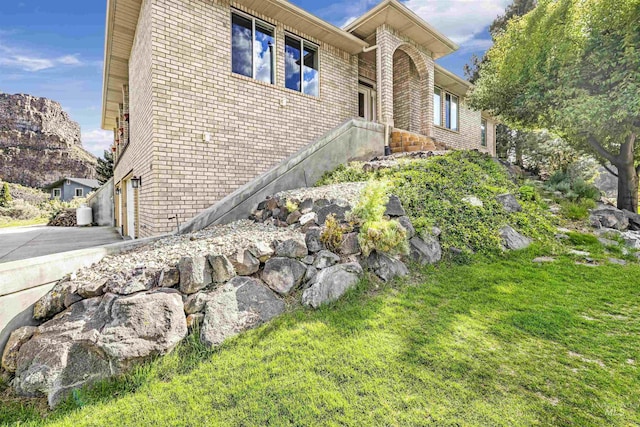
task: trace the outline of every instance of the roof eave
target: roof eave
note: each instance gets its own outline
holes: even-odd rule
[[[110,52],[112,47],[113,29],[113,16],[115,12],[115,0],[107,0],[107,4],[105,28],[105,41],[103,65],[103,76],[102,99],[102,106],[101,129],[108,130],[106,126],[107,96],[110,65]]]

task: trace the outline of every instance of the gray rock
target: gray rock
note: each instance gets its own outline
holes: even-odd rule
[[[206,305],[205,314],[201,329],[201,341],[210,346],[217,346],[221,344],[227,339],[236,335],[243,331],[257,326],[284,312],[285,308],[284,302],[273,292],[258,280],[246,277],[236,277],[212,293],[211,298]]]
[[[309,212],[300,217],[299,221],[302,226],[309,225],[307,224],[311,223],[315,224],[317,221],[317,214],[313,212]]]
[[[278,244],[275,252],[277,257],[300,258],[305,257],[308,253],[308,249],[305,242],[302,238],[292,238],[294,239],[289,239]]]
[[[402,216],[398,218],[397,219],[397,220],[404,229],[406,230],[407,234],[407,239],[409,239],[413,238],[416,234],[415,228],[413,226],[410,220],[407,216]]]
[[[125,372],[134,365],[159,355],[165,354],[175,347],[187,334],[187,326],[180,295],[176,292],[154,292],[123,296],[107,294],[103,297],[89,299],[76,303],[67,310],[39,327],[37,333],[20,348],[17,360],[17,368],[13,385],[20,395],[31,396],[45,393],[52,408],[72,390],[93,382]]]
[[[242,276],[248,276],[255,273],[259,270],[260,265],[260,261],[247,249],[239,250],[229,258],[235,270],[237,275]]]
[[[105,289],[108,282],[108,278],[103,278],[79,285],[77,289],[77,293],[84,299],[88,298],[92,298],[103,295],[105,293]]]
[[[609,258],[608,260],[610,263],[624,266],[627,265],[627,262],[624,260],[613,258]]]
[[[313,208],[312,210],[316,212],[317,212],[322,208],[327,206],[331,203],[328,200],[324,199],[319,199],[314,201]]]
[[[299,221],[302,216],[301,212],[299,211],[294,211],[287,216],[286,221],[288,225],[290,225],[294,224]]]
[[[556,259],[552,257],[548,257],[544,256],[542,257],[538,257],[533,259],[532,262],[537,263],[551,263],[556,261]]]
[[[312,211],[314,206],[314,202],[313,199],[307,198],[301,204],[300,202],[299,208],[300,212],[304,215],[311,212]]]
[[[325,245],[320,241],[321,228],[317,227],[312,227],[306,232],[305,237],[305,241],[307,248],[310,253],[315,253],[321,250],[325,249]]]
[[[399,276],[406,276],[409,272],[404,263],[383,253],[373,250],[370,255],[363,260],[363,267],[374,272],[378,277],[384,281],[388,281]]]
[[[340,206],[336,204],[331,204],[322,208],[317,211],[317,216],[318,218],[317,223],[320,225],[324,225],[328,216],[332,214],[334,215],[336,220],[343,221],[345,218],[345,213],[351,210],[351,206]]]
[[[590,220],[592,225],[596,228],[609,228],[623,231],[629,229],[629,218],[625,216],[624,212],[613,207],[602,205],[600,207],[591,211]]]
[[[474,196],[465,196],[462,200],[462,201],[470,206],[475,207],[483,207],[483,203],[478,197]]]
[[[519,233],[514,229],[510,226],[506,226],[500,229],[500,236],[503,242],[503,246],[508,250],[518,250],[523,249],[529,246],[533,241],[532,239],[526,237]]]
[[[317,253],[315,262],[313,264],[315,268],[320,270],[325,268],[330,267],[340,262],[340,257],[337,255],[327,250],[323,250]]]
[[[60,281],[44,296],[35,303],[33,310],[33,317],[37,320],[46,320],[65,310],[65,299],[71,294],[75,293],[77,290],[78,284],[66,278]]]
[[[341,297],[346,291],[356,285],[363,271],[361,266],[356,263],[348,263],[346,264],[339,264],[320,271],[312,280],[309,287],[303,292],[302,301],[304,305],[316,308],[323,304],[335,301]]]
[[[433,228],[432,226],[430,232],[432,236],[436,237],[436,238],[440,236],[442,233],[441,229],[435,226]]]
[[[573,249],[571,249],[570,248],[569,253],[576,256],[586,257],[590,256],[590,253],[586,251],[582,251]]]
[[[108,282],[106,286],[106,291],[112,293],[123,295],[128,295],[149,290],[156,286],[159,278],[159,274],[158,271],[144,268],[137,268],[123,276],[113,276]]]
[[[211,267],[206,257],[202,256],[195,256],[193,257],[184,257],[179,261],[178,268],[180,272],[180,291],[186,294],[193,294],[212,284]]]
[[[598,240],[602,245],[606,247],[610,247],[619,246],[619,242],[602,237],[599,237]]]
[[[12,373],[16,372],[18,355],[20,349],[23,344],[29,341],[37,330],[37,328],[33,326],[24,326],[12,332],[6,344],[2,355],[1,364],[2,368],[8,372]]]
[[[636,231],[640,231],[640,215],[636,213],[627,210],[623,210],[622,212],[629,221],[629,229],[632,230]]]
[[[204,312],[205,307],[207,302],[210,297],[211,293],[209,292],[200,292],[191,295],[190,294],[184,303],[184,311],[187,315],[202,312]]]
[[[410,259],[422,265],[430,264],[434,264],[438,262],[442,259],[442,251],[440,243],[437,238],[431,237],[424,239],[418,237],[414,237],[409,242],[409,247],[410,251],[409,253]]]
[[[315,256],[313,255],[308,255],[303,258],[302,258],[301,262],[307,265],[313,265],[315,261]]]
[[[318,272],[316,268],[312,266],[308,266],[305,275],[303,282],[308,283],[314,279]]]
[[[249,249],[254,256],[261,262],[264,263],[273,256],[275,252],[271,244],[263,241],[260,241],[251,246]]]
[[[178,268],[170,268],[161,272],[158,282],[158,286],[162,288],[172,288],[178,285],[180,281],[180,273]]]
[[[339,253],[346,256],[360,253],[361,249],[360,245],[358,241],[358,233],[353,232],[349,233],[343,235],[342,242],[339,249]]]
[[[212,283],[220,284],[221,283],[225,283],[235,277],[236,273],[233,265],[226,256],[222,255],[209,255],[208,259],[211,269],[211,273]]]
[[[520,212],[522,211],[522,207],[514,195],[507,193],[508,194],[497,195],[496,200],[504,207],[505,211],[509,213]]]
[[[633,249],[640,249],[640,232],[632,231],[626,231],[628,232],[623,232],[621,235],[625,242],[625,245]]]
[[[274,291],[282,295],[287,295],[301,283],[307,269],[306,265],[294,259],[283,257],[277,257],[268,260],[262,273],[262,280]]]
[[[391,195],[387,204],[385,214],[390,217],[402,217],[406,215],[406,213],[399,198],[395,195]]]

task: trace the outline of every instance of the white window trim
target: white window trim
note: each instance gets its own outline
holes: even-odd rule
[[[272,80],[274,80],[268,84],[276,85],[277,75],[276,71],[277,63],[276,59],[277,53],[277,47],[276,26],[263,20],[234,8],[231,8],[231,45],[233,51],[233,15],[235,14],[251,21],[252,25],[252,75],[250,78],[260,81],[256,78],[256,62],[256,20],[262,25],[272,30],[274,39],[273,46],[271,53]],[[233,72],[233,64],[231,64],[233,74],[237,74]],[[241,74],[243,77],[248,77]],[[262,83],[268,83],[262,81]]]
[[[301,43],[301,49],[300,56],[301,54],[300,81],[300,91],[288,88],[287,89],[309,96],[316,98],[320,98],[321,90],[321,79],[320,81],[321,70],[320,46],[301,37],[296,35],[289,32],[285,32],[285,37],[289,37],[293,39],[299,40]],[[312,46],[316,50],[318,65],[317,69],[318,75],[318,95],[306,94],[304,91],[304,48],[305,44]],[[286,40],[284,44],[286,50]],[[286,87],[286,80],[285,82],[285,89]]]
[[[441,115],[441,124],[439,125],[435,124],[435,115],[433,121],[435,126],[441,128],[454,132],[460,132],[460,126],[461,122],[460,118],[461,112],[461,106],[462,100],[461,96],[457,95],[445,90],[438,86],[434,86],[434,90],[436,88],[440,90],[441,96],[441,103],[440,107]],[[447,119],[446,102],[446,96],[454,97],[458,100],[457,104],[456,127],[455,129],[451,127],[447,127],[446,123]]]
[[[481,118],[481,147],[488,147],[488,123],[487,119],[483,118]],[[483,126],[484,128],[484,141],[482,140],[483,138]]]
[[[59,188],[54,188],[53,190],[53,194],[52,194],[54,198],[60,198],[61,196],[61,189]]]
[[[76,188],[74,191],[75,195],[75,197],[84,197],[84,189],[80,188]],[[79,193],[81,194],[78,194]]]

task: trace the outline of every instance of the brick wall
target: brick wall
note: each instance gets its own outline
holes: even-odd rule
[[[358,70],[357,57],[289,29],[271,19],[243,10],[276,26],[276,85],[271,85],[231,73],[231,3],[227,0],[145,0],[138,27],[130,68],[131,145],[118,164],[117,176],[122,177],[132,168],[134,175],[143,176],[143,185],[140,191],[140,238],[173,230],[176,222],[167,218],[176,214],[184,222],[310,142],[349,118],[357,116],[357,92]],[[287,30],[319,45],[320,77],[320,97],[312,97],[285,88],[284,35]],[[203,142],[204,132],[211,133],[211,142]],[[144,114],[140,109],[143,100],[146,108]]]

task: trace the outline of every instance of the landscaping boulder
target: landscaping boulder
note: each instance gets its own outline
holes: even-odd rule
[[[76,292],[84,299],[88,298],[92,298],[103,295],[105,292],[106,286],[108,282],[108,278],[102,278],[91,282],[85,283],[79,285]]]
[[[299,205],[299,209],[302,214],[304,215],[309,213],[313,210],[314,204],[314,203],[313,199],[309,198],[307,198]]]
[[[640,231],[640,215],[636,213],[627,210],[623,210],[623,214],[626,216],[629,221],[629,229],[635,231]]]
[[[316,275],[317,275],[318,271],[315,267],[311,266],[307,266],[307,268],[304,279],[303,278],[303,283],[308,283],[313,280]],[[305,286],[303,288],[305,289],[309,286]]]
[[[623,232],[621,235],[625,242],[626,246],[627,246],[633,249],[640,249],[640,232],[630,231],[626,231],[628,232]]]
[[[340,257],[332,252],[327,250],[323,250],[318,252],[316,256],[315,262],[313,264],[315,268],[320,270],[325,268],[330,267],[340,262]]]
[[[462,200],[462,201],[470,206],[475,207],[483,207],[484,205],[483,203],[478,197],[474,196],[465,196]]]
[[[69,295],[76,293],[78,284],[67,278],[61,280],[45,295],[36,302],[33,309],[33,317],[37,320],[46,320],[65,310],[65,299],[67,299]]]
[[[363,272],[362,267],[357,263],[347,263],[345,264],[339,264],[325,269],[318,272],[310,282],[310,286],[303,292],[302,301],[303,304],[317,309],[320,305],[334,301],[338,299],[349,289],[355,286]]]
[[[334,215],[337,221],[344,221],[346,212],[351,210],[351,206],[341,206],[337,204],[330,204],[326,206],[321,208],[317,212],[317,216],[318,218],[317,223],[320,225],[324,225],[328,216],[332,214]]]
[[[202,256],[195,256],[193,257],[184,257],[179,261],[178,268],[180,272],[180,291],[185,294],[192,294],[212,284],[211,267],[206,257]]]
[[[308,212],[300,217],[299,221],[302,226],[304,226],[310,223],[315,224],[317,221],[317,214],[314,212]]]
[[[122,373],[134,365],[158,355],[166,354],[187,335],[187,325],[180,294],[174,290],[165,290],[161,292],[141,293],[128,296],[109,295],[83,300],[39,327],[36,334],[20,348],[17,360],[17,367],[13,384],[16,391],[24,396],[46,395],[52,408],[71,390],[92,382]]]
[[[363,260],[363,267],[374,272],[378,277],[384,281],[388,281],[398,276],[406,276],[409,272],[404,263],[386,254],[375,251],[370,252],[370,255]]]
[[[237,275],[236,274],[235,269],[233,265],[226,256],[222,255],[209,255],[208,259],[211,269],[211,274],[212,282],[218,284],[225,283]]]
[[[230,261],[232,264],[238,276],[248,276],[255,273],[259,270],[260,265],[260,261],[252,254],[250,250],[246,249],[237,250],[236,253],[230,257]]]
[[[508,250],[518,250],[523,249],[529,246],[533,241],[533,240],[519,233],[514,229],[510,226],[506,226],[500,229],[500,236],[501,236],[504,248]]]
[[[442,257],[442,251],[440,243],[438,239],[434,237],[430,237],[426,239],[417,236],[410,239],[409,244],[410,253],[409,254],[410,258],[421,265],[434,264],[440,261]]]
[[[170,268],[161,272],[158,282],[158,286],[162,288],[172,288],[178,285],[180,281],[180,271],[176,268]]]
[[[315,253],[323,249],[325,249],[325,245],[321,242],[320,238],[321,232],[321,228],[317,227],[312,227],[306,232],[305,237],[305,241],[307,248],[310,253]]]
[[[107,292],[123,295],[128,295],[149,290],[157,285],[160,273],[156,270],[143,268],[137,268],[123,275],[114,275],[108,282],[105,288]]]
[[[37,330],[37,328],[33,326],[24,326],[12,332],[5,346],[2,356],[1,363],[1,367],[8,372],[13,373],[17,370],[17,360],[20,349],[24,343],[28,342]]]
[[[277,245],[275,253],[277,257],[301,258],[305,257],[308,253],[308,249],[305,242],[302,238],[292,238],[284,241]]]
[[[413,226],[410,219],[406,216],[402,216],[398,218],[397,219],[397,220],[400,224],[406,231],[407,235],[407,239],[409,239],[413,238],[416,234],[415,228]]]
[[[262,280],[274,291],[281,295],[287,295],[301,283],[305,275],[307,269],[306,265],[294,259],[283,257],[275,257],[266,262],[262,275]]]
[[[399,198],[395,195],[391,195],[387,204],[385,214],[390,217],[401,217],[406,215],[406,213]]]
[[[201,341],[210,346],[220,345],[226,339],[236,335],[243,331],[257,326],[284,312],[285,308],[284,302],[273,292],[257,279],[245,277],[236,277],[212,293],[211,298],[206,305],[204,318],[201,329]]]
[[[518,212],[522,211],[522,207],[514,195],[507,193],[508,194],[497,195],[496,200],[502,205],[506,212],[511,213]]]
[[[342,255],[348,256],[349,255],[357,254],[361,252],[361,248],[358,239],[358,233],[353,232],[349,233],[343,235],[342,242],[338,251]]]
[[[211,293],[209,292],[198,292],[187,297],[184,303],[184,312],[188,315],[197,313],[204,312],[205,307],[207,302],[210,297]]]
[[[288,215],[286,219],[287,224],[290,225],[294,224],[299,221],[302,216],[301,212],[296,210]]]
[[[263,241],[260,241],[250,247],[249,249],[254,256],[261,262],[264,263],[273,256],[275,252],[271,244]]]
[[[613,207],[605,205],[601,205],[600,207],[591,211],[590,220],[592,225],[596,228],[609,228],[621,231],[627,230],[629,227],[629,219],[624,212]]]

